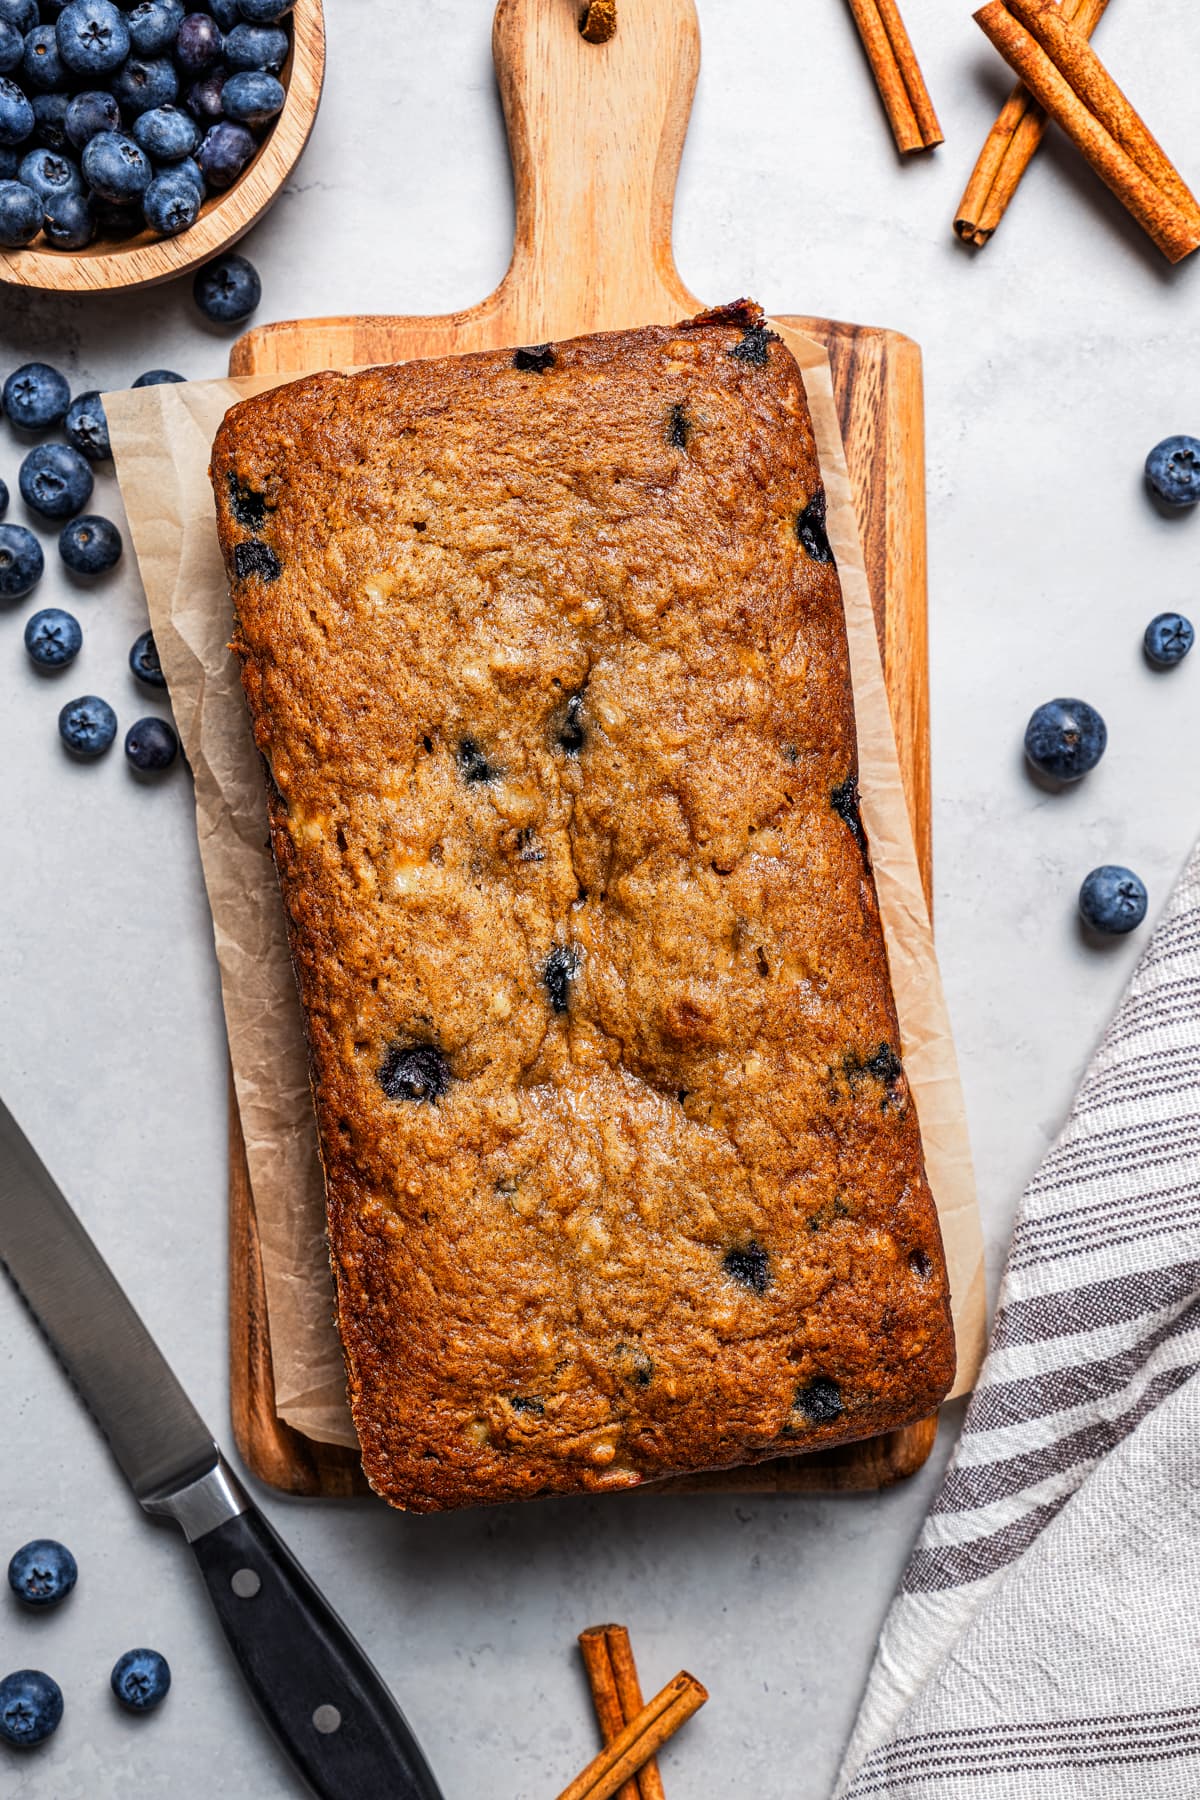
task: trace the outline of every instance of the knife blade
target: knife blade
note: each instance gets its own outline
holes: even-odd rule
[[[363,1651],[237,1481],[214,1439],[78,1218],[8,1109],[0,1100],[0,1260],[96,1421],[144,1511],[173,1518],[189,1541],[234,1656],[268,1723],[319,1800],[442,1800],[439,1788],[396,1702]]]

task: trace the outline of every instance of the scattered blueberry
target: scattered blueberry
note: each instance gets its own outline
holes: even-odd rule
[[[1152,449],[1146,459],[1145,472],[1147,483],[1160,500],[1170,507],[1190,507],[1200,500],[1200,440],[1190,435],[1176,435],[1164,439]]]
[[[23,1602],[33,1607],[49,1607],[64,1599],[76,1584],[78,1570],[75,1558],[65,1546],[54,1540],[38,1539],[25,1544],[13,1554],[8,1566],[8,1583],[14,1594]]]
[[[132,118],[146,111],[175,102],[179,91],[179,79],[174,66],[168,58],[131,58],[121,68],[112,83],[113,94],[126,113]]]
[[[52,443],[38,446],[25,457],[19,469],[19,489],[26,504],[46,518],[67,519],[84,507],[90,497],[94,483],[88,463],[77,450],[65,445]]]
[[[67,78],[59,48],[55,25],[41,23],[28,33],[24,41],[21,69],[27,95],[33,92],[47,93],[62,88]]]
[[[163,236],[176,236],[189,228],[198,217],[202,201],[201,192],[187,174],[175,168],[168,168],[152,180],[143,197],[143,208],[146,221],[150,228]]]
[[[118,528],[104,517],[97,515],[82,515],[66,525],[59,536],[59,551],[66,566],[78,575],[93,576],[106,572],[116,565],[122,554],[122,540]]]
[[[6,74],[17,67],[22,60],[24,48],[24,38],[15,26],[6,20],[0,19],[0,74]]]
[[[136,639],[130,650],[129,665],[136,678],[150,686],[165,690],[166,684],[152,630],[147,630]]]
[[[123,124],[119,105],[110,93],[99,91],[87,91],[71,97],[66,114],[66,133],[68,140],[76,149],[81,150],[91,138],[102,132],[119,132]]]
[[[280,29],[240,23],[227,35],[224,47],[224,59],[230,71],[236,72],[261,70],[276,74],[282,68],[288,53],[287,33]]]
[[[293,0],[238,0],[239,10],[243,18],[250,23],[271,25],[275,24],[292,10]]]
[[[148,716],[136,722],[128,729],[124,745],[126,757],[133,768],[144,773],[159,773],[169,768],[175,762],[178,752],[178,740],[174,729],[167,721],[155,716]]]
[[[96,205],[87,194],[70,193],[46,203],[43,226],[47,241],[55,247],[68,250],[84,248],[92,241],[96,232]]]
[[[133,49],[141,56],[157,56],[166,54],[171,50],[184,16],[184,8],[180,0],[142,0],[125,16]]]
[[[259,71],[246,71],[230,75],[224,85],[222,97],[223,109],[227,118],[252,126],[264,125],[281,111],[285,98],[285,90],[275,75]]]
[[[32,105],[21,87],[8,76],[0,76],[0,144],[15,145],[23,142],[31,136],[35,121]]]
[[[1079,908],[1085,923],[1095,931],[1106,934],[1125,934],[1135,929],[1145,918],[1148,900],[1146,887],[1139,877],[1125,867],[1105,865],[1091,871],[1080,889]]]
[[[0,1682],[0,1739],[17,1748],[32,1748],[53,1734],[61,1721],[63,1710],[63,1696],[58,1684],[48,1675],[39,1670],[21,1669],[6,1675]]]
[[[156,162],[176,162],[191,155],[200,140],[196,123],[187,112],[172,104],[152,109],[138,116],[133,125],[133,136],[142,149]]]
[[[196,160],[207,182],[216,189],[226,189],[236,181],[253,156],[257,148],[256,140],[246,126],[226,120],[221,120],[209,128],[196,152]]]
[[[181,383],[185,381],[185,377],[173,371],[165,369],[153,369],[140,374],[132,384],[132,388],[140,388],[171,383]]]
[[[75,397],[66,414],[64,427],[69,443],[92,463],[110,458],[111,450],[107,421],[99,391],[92,390]]]
[[[1025,752],[1031,764],[1042,774],[1060,782],[1074,781],[1093,769],[1103,756],[1107,743],[1107,728],[1101,715],[1088,704],[1076,699],[1058,698],[1038,707],[1030,718],[1025,735]]]
[[[223,35],[220,28],[210,14],[196,12],[186,15],[180,23],[174,46],[174,56],[180,68],[191,74],[199,74],[209,68],[220,56],[223,44]]]
[[[82,645],[82,630],[73,615],[59,608],[48,608],[35,613],[26,624],[24,638],[26,650],[35,664],[46,669],[59,669],[65,667],[75,659]]]
[[[20,599],[29,593],[41,578],[44,568],[44,556],[39,542],[32,532],[20,525],[0,524],[0,600]]]
[[[0,248],[18,248],[30,243],[42,228],[43,209],[37,195],[31,190],[15,180],[1,180],[0,185]]]
[[[1189,654],[1195,640],[1195,630],[1190,620],[1177,612],[1166,612],[1156,616],[1146,629],[1144,636],[1145,653],[1152,663],[1160,667],[1174,666]]]
[[[65,128],[66,115],[69,109],[70,97],[65,92],[36,94],[31,102],[35,118],[35,124],[32,141],[36,146],[60,152],[67,150],[69,142]]]
[[[224,68],[218,68],[195,81],[188,87],[184,103],[194,118],[206,126],[222,119],[222,94],[227,72]]]
[[[18,180],[37,194],[43,205],[65,194],[82,191],[82,181],[78,167],[72,159],[62,153],[43,148],[35,148],[23,158],[18,171]]]
[[[60,711],[58,721],[59,732],[65,747],[75,755],[85,759],[97,758],[109,749],[115,737],[117,725],[116,714],[104,700],[92,695],[84,695],[68,703]]]
[[[72,0],[60,13],[55,27],[58,46],[63,62],[77,74],[90,75],[107,73],[121,67],[130,52],[130,37],[121,10],[110,0]]]
[[[139,1648],[125,1652],[118,1660],[111,1673],[111,1689],[122,1705],[136,1712],[147,1712],[157,1707],[166,1697],[171,1684],[170,1668],[165,1658],[153,1649]]]
[[[253,264],[246,257],[230,251],[203,267],[195,277],[193,292],[196,304],[207,317],[220,323],[233,323],[249,317],[261,300],[261,281]]]
[[[96,135],[85,146],[82,160],[83,174],[92,189],[103,199],[116,204],[126,204],[140,199],[151,181],[152,169],[149,160],[134,139],[120,132],[104,132]]]
[[[64,419],[70,403],[70,390],[66,378],[49,364],[32,362],[17,368],[5,381],[2,394],[3,409],[12,422],[27,431],[47,430]]]

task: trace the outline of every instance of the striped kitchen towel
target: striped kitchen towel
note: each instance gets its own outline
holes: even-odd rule
[[[1200,1796],[1200,980],[1200,850],[1178,885],[1081,1087],[1064,1131],[1039,1168],[1022,1201],[987,1359],[950,1466],[892,1605],[836,1792],[844,1800],[877,1795],[887,1800],[1009,1800]]]

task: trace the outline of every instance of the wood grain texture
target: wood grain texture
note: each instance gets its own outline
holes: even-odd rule
[[[701,309],[676,272],[670,243],[674,185],[700,59],[694,0],[622,0],[618,34],[602,46],[581,39],[575,0],[499,0],[492,40],[515,172],[516,224],[512,265],[498,289],[478,306],[445,316],[350,317],[266,325],[244,336],[231,350],[230,373],[291,375],[318,367],[346,367],[519,344],[684,317]],[[899,333],[790,315],[780,320],[819,339],[829,354],[902,766],[926,892],[931,890],[923,412],[920,351]],[[367,1491],[354,1451],[308,1440],[280,1421],[275,1412],[269,1329],[257,1231],[236,1106],[231,1106],[230,1157],[231,1352],[233,1427],[240,1454],[261,1480],[292,1494],[337,1496]],[[933,1444],[936,1417],[862,1443],[743,1469],[659,1484],[659,1491],[830,1492],[883,1487],[919,1469]]]
[[[205,201],[196,224],[176,238],[162,238],[146,230],[125,240],[98,240],[83,250],[69,252],[37,247],[0,251],[0,282],[45,291],[90,292],[155,285],[193,271],[241,238],[272,205],[308,140],[316,118],[325,71],[325,35],[322,0],[296,0],[291,51],[280,77],[287,89],[284,107],[254,158],[232,188]]]

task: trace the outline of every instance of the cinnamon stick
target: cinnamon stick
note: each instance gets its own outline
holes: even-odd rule
[[[935,147],[945,140],[918,62],[895,0],[848,0],[900,152],[904,154]]]
[[[1044,136],[1049,117],[1022,82],[1018,81],[1005,103],[983,147],[965,191],[954,222],[957,236],[979,248],[986,244],[996,230]],[[1062,15],[1090,40],[1110,0],[1061,0]]]
[[[652,1757],[683,1723],[703,1705],[708,1697],[705,1688],[687,1672],[681,1671],[628,1723],[613,1742],[559,1795],[558,1800],[612,1800],[624,1783]]]
[[[1055,8],[1034,0],[991,0],[974,17],[1037,100],[1072,139],[1093,168],[1172,262],[1178,262],[1200,247],[1200,206],[1126,97],[1090,47],[1086,37]]]
[[[628,1631],[624,1626],[611,1624],[589,1628],[579,1635],[579,1642],[593,1697],[597,1717],[605,1743],[610,1745],[621,1731],[642,1709],[644,1703]],[[617,1800],[666,1800],[656,1761],[652,1758],[618,1791]]]

